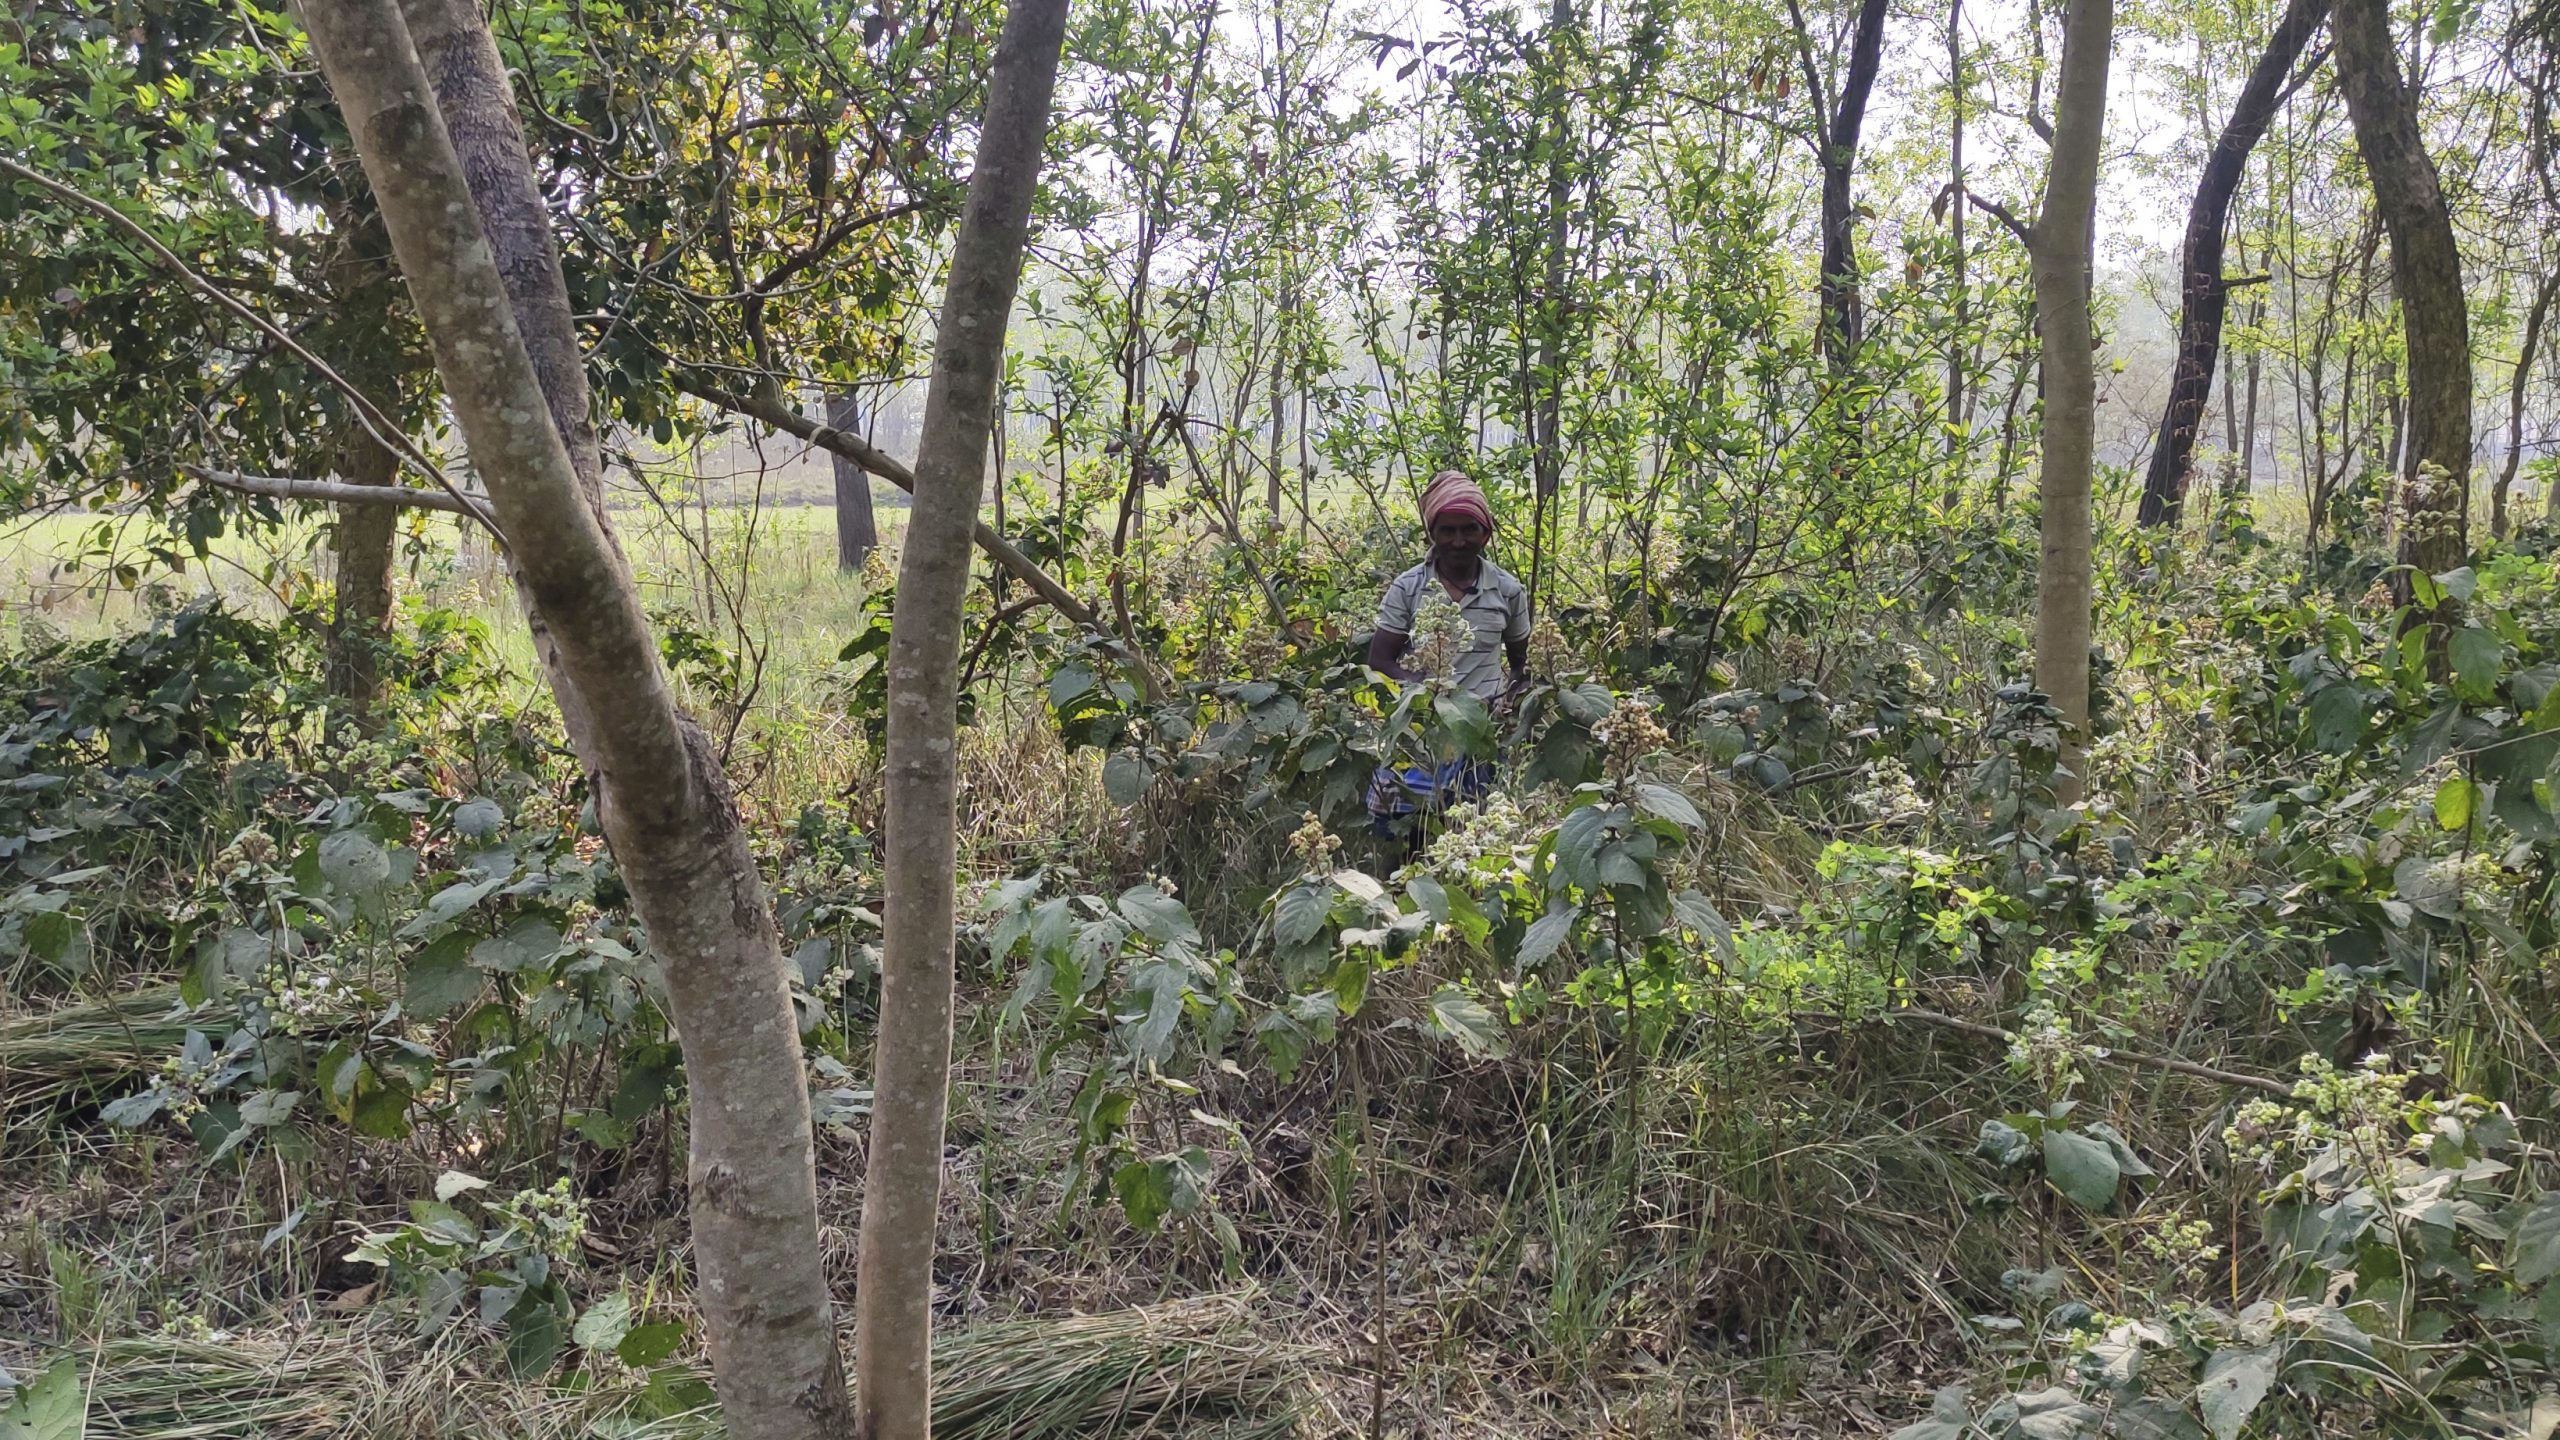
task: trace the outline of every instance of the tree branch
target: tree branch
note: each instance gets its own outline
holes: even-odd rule
[[[237,492],[280,499],[332,504],[380,505],[445,512],[477,521],[495,530],[494,522],[477,498],[461,493],[391,485],[363,485],[343,482],[240,474],[182,462],[175,468],[199,481]]]
[[[711,383],[692,371],[679,369],[672,373],[675,388],[722,410],[754,420],[844,458],[912,494],[916,480],[909,467],[861,437],[809,419],[774,398],[736,394]],[[1005,568],[1020,577],[1044,601],[1077,625],[1099,632],[1105,629],[1095,611],[1070,593],[1027,556],[982,521],[973,530],[977,546]]]
[[[2002,224],[2021,244],[2033,250],[2035,242],[2032,229],[2001,203],[1983,196],[1968,189],[1965,196],[1967,201]]]
[[[362,425],[377,443],[406,461],[447,494],[467,505],[470,499],[410,441],[403,428],[381,411],[372,398],[283,330],[195,271],[176,253],[141,224],[109,204],[0,155],[0,172],[101,218],[143,247],[151,256],[189,285],[293,354],[345,397]],[[484,524],[490,523],[486,513],[476,508],[464,512]]]

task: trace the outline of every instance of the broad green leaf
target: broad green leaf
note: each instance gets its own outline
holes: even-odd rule
[[[683,1341],[686,1327],[676,1321],[634,1326],[615,1348],[616,1357],[626,1366],[641,1368],[656,1364],[673,1354]]]
[[[495,802],[485,798],[475,798],[457,807],[452,816],[452,825],[455,831],[467,838],[476,840],[485,839],[495,834],[505,821],[504,810]]]
[[[487,984],[484,974],[469,963],[472,944],[468,934],[453,931],[413,954],[403,971],[402,1005],[405,1013],[419,1020],[434,1020],[452,1014],[478,998]]]
[[[2456,775],[2448,778],[2439,787],[2433,799],[2433,810],[2440,828],[2446,831],[2459,831],[2468,827],[2475,813],[2479,787],[2467,776]]]
[[[581,1348],[592,1351],[617,1350],[632,1332],[632,1304],[628,1292],[618,1291],[591,1307],[578,1318],[572,1330],[572,1339]]]
[[[1113,751],[1103,765],[1102,778],[1105,794],[1113,803],[1124,808],[1134,807],[1143,799],[1154,774],[1144,759],[1129,750]]]
[[[138,1128],[158,1114],[165,1106],[166,1096],[156,1088],[120,1098],[101,1107],[100,1118],[111,1126],[124,1129]]]
[[[1633,787],[1637,805],[1648,814],[1670,821],[1692,831],[1704,829],[1705,821],[1688,797],[1673,787],[1656,783],[1640,782]]]
[[[1532,970],[1556,953],[1565,942],[1579,916],[1578,910],[1569,906],[1561,906],[1546,913],[1528,927],[1513,958],[1514,966],[1523,971]]]
[[[369,835],[357,830],[339,830],[324,837],[318,845],[318,863],[323,876],[334,888],[351,895],[367,895],[380,888],[392,874],[389,854]]]
[[[2064,1127],[2049,1128],[2044,1135],[2044,1156],[2047,1179],[2062,1193],[2087,1210],[2102,1211],[2114,1202],[2122,1172],[2110,1147],[2103,1141]]]
[[[2538,1285],[2560,1274],[2560,1192],[2550,1192],[2526,1210],[2516,1223],[2509,1253],[2509,1266],[2519,1283],[2528,1286]]]
[[[432,1190],[439,1202],[451,1202],[457,1195],[489,1188],[489,1182],[459,1170],[447,1170],[440,1175]]]
[[[2104,1431],[2105,1417],[2100,1410],[2082,1402],[2069,1390],[2057,1386],[2016,1396],[2017,1416],[2014,1433],[2021,1440],[2098,1440]]]
[[[1464,1053],[1481,1058],[1498,1058],[1507,1052],[1507,1038],[1500,1022],[1483,1003],[1454,985],[1445,985],[1434,994],[1430,1003],[1429,1024],[1434,1033],[1454,1042]]]
[[[1190,913],[1178,900],[1151,884],[1142,884],[1126,890],[1117,900],[1117,910],[1139,931],[1160,943],[1168,944],[1199,939],[1199,933]]]
[[[2001,1120],[1991,1119],[1983,1121],[1975,1153],[2005,1168],[2020,1164],[2035,1152],[2034,1141],[2024,1131]]]
[[[0,1412],[0,1440],[85,1440],[88,1402],[80,1378],[80,1360],[66,1354],[31,1383],[16,1390],[8,1407]]]
[[[504,934],[479,942],[471,951],[469,962],[484,969],[505,973],[518,972],[545,964],[558,954],[565,942],[557,929],[541,919],[526,915],[511,924]]]
[[[2398,862],[2393,871],[2394,884],[2400,899],[2418,911],[2442,919],[2458,918],[2461,907],[2461,885],[2458,865],[2451,861],[2432,861],[2422,857],[2411,857]]]
[[[2215,1440],[2237,1440],[2248,1420],[2274,1384],[2278,1370],[2278,1357],[2273,1347],[2227,1347],[2216,1351],[2208,1360],[2196,1394],[2197,1407]]]
[[[274,1126],[287,1120],[301,1097],[298,1091],[267,1089],[255,1093],[240,1104],[239,1113],[243,1125],[260,1126]]]
[[[1281,891],[1274,903],[1273,926],[1275,942],[1285,948],[1308,944],[1322,932],[1330,912],[1329,889],[1320,883],[1314,884],[1294,884]]]
[[[1949,1385],[1938,1390],[1934,1396],[1930,1417],[1892,1431],[1886,1440],[1965,1440],[1970,1427],[1970,1411],[1966,1389],[1960,1385]]]
[[[2306,708],[2312,744],[2321,751],[2335,755],[2346,754],[2362,741],[2365,732],[2369,707],[2363,692],[2351,683],[2342,681],[2328,685],[2312,696]]]
[[[1160,1161],[1136,1160],[1122,1165],[1112,1175],[1112,1190],[1132,1224],[1143,1232],[1154,1232],[1173,1203],[1168,1165]]]
[[[1671,902],[1674,915],[1683,927],[1705,938],[1721,963],[1732,965],[1737,960],[1737,947],[1732,927],[1708,898],[1697,890],[1687,889],[1673,896]]]
[[[2494,632],[2476,627],[2453,630],[2447,642],[2447,655],[2452,671],[2452,688],[2459,698],[2473,704],[2485,704],[2494,698],[2503,663],[2503,643]]]

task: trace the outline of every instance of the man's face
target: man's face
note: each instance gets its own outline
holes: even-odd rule
[[[1470,515],[1442,515],[1431,524],[1429,532],[1435,555],[1459,559],[1479,559],[1490,536],[1486,528]]]

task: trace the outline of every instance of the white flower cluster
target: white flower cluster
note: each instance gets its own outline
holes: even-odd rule
[[[214,1074],[211,1065],[201,1065],[183,1055],[166,1057],[159,1068],[157,1087],[163,1096],[166,1111],[171,1118],[182,1123],[205,1110],[208,1098],[214,1087]]]
[[[344,1006],[346,990],[325,973],[312,972],[296,979],[281,968],[268,969],[264,977],[264,1003],[271,1025],[289,1035],[299,1036],[329,1018]]]
[[[1471,879],[1483,874],[1525,873],[1529,864],[1528,821],[1509,795],[1496,790],[1477,805],[1453,807],[1448,813],[1449,827],[1431,841],[1425,855],[1425,868],[1444,880]]]
[[[1446,679],[1453,675],[1460,660],[1476,645],[1475,630],[1462,611],[1435,582],[1416,610],[1410,642],[1400,663],[1410,672],[1427,679]]]
[[[2049,1002],[2040,1001],[2028,1007],[2023,1024],[2013,1035],[2008,1057],[2012,1069],[2035,1076],[2050,1093],[2060,1093],[2082,1078],[2080,1066],[2087,1057],[2087,1049],[2079,1042],[2066,1018]]]
[[[1868,767],[1867,783],[1849,796],[1850,803],[1875,816],[1896,816],[1918,811],[1925,807],[1908,768],[1899,759],[1887,758]]]
[[[566,1263],[576,1258],[587,1224],[582,1203],[572,1192],[570,1181],[564,1176],[545,1189],[523,1189],[497,1207],[498,1213],[526,1232],[556,1262]]]

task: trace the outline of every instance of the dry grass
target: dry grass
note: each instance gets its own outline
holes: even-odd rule
[[[669,1386],[617,1370],[547,1387],[507,1378],[494,1350],[461,1336],[423,1343],[389,1320],[368,1320],[217,1340],[158,1336],[121,1337],[69,1353],[84,1372],[89,1399],[88,1435],[99,1440],[316,1440],[353,1435],[398,1440],[615,1436],[633,1440],[709,1440],[720,1433],[716,1415],[702,1409],[661,1413]],[[939,1346],[935,1432],[952,1440],[1041,1440],[1045,1437],[1181,1435],[1270,1440],[1297,1433],[1310,1350],[1258,1331],[1256,1296],[1248,1290],[1094,1315],[993,1324],[953,1334]],[[13,1371],[29,1375],[44,1356],[0,1349]]]

